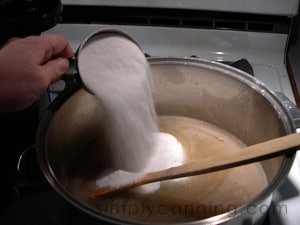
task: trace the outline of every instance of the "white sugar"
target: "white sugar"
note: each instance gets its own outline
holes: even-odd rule
[[[100,180],[99,178],[96,182],[97,187],[101,188],[110,187],[118,187],[123,186],[127,184],[131,184],[132,183],[138,179],[144,176],[144,173],[135,173],[122,170],[112,170],[114,171],[106,172],[104,175],[103,173]]]
[[[183,160],[183,147],[173,135],[166,133],[156,133],[154,137],[155,143],[151,151],[151,157],[145,165],[143,171],[144,173],[156,171],[166,169],[174,166],[178,166],[182,164]],[[137,191],[146,193],[153,192],[160,188],[160,182],[148,184],[135,189]]]

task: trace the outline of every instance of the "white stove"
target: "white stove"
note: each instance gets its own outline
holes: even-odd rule
[[[289,37],[289,31],[265,30],[257,31],[249,29],[226,29],[216,26],[214,21],[213,27],[205,28],[179,27],[175,25],[165,26],[149,24],[149,19],[147,24],[129,25],[114,23],[108,24],[95,21],[85,22],[76,21],[60,24],[46,32],[62,34],[69,40],[74,51],[76,51],[81,42],[91,33],[104,27],[117,28],[129,33],[139,44],[144,52],[152,56],[178,56],[183,57],[196,56],[203,59],[225,62],[233,62],[243,58],[247,59],[253,68],[255,77],[260,80],[273,91],[283,93],[291,102],[295,103],[295,99],[288,74],[286,63],[286,54]],[[198,0],[167,0],[163,1],[149,0],[68,0],[64,0],[65,8],[71,5],[76,8],[105,6],[114,7],[130,7],[137,10],[146,7],[168,9],[172,8],[177,10],[184,9],[202,10],[198,13],[209,10],[209,15],[213,15],[212,11],[224,13],[233,12],[239,15],[247,14],[250,19],[255,16],[266,15],[277,22],[277,17],[291,19],[297,12],[299,1],[295,0],[282,1],[278,0],[254,0],[248,1],[226,0],[221,1],[217,0],[204,1]],[[300,203],[300,158],[298,154],[288,178],[274,194],[274,206],[286,206],[286,211],[279,207],[272,207],[269,211],[269,224],[298,225],[300,220],[300,215],[297,208]],[[58,83],[49,87],[52,99],[56,97],[52,94],[63,89],[63,83]],[[252,21],[246,21],[246,28],[250,27]],[[222,19],[218,16],[218,22]]]

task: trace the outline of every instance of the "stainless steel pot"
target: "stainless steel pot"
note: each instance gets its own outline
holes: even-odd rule
[[[202,120],[215,125],[233,134],[245,143],[249,145],[295,132],[296,128],[295,120],[284,106],[275,93],[269,90],[263,83],[241,71],[220,63],[192,58],[150,58],[149,61],[153,75],[154,85],[153,93],[157,115],[172,115],[189,117]],[[104,134],[101,129],[103,122],[103,113],[101,107],[94,97],[82,87],[81,83],[75,83],[57,98],[50,106],[41,120],[36,141],[36,145],[39,162],[45,176],[54,189],[72,204],[97,218],[119,224],[150,224],[146,222],[138,222],[127,219],[122,219],[117,216],[102,213],[90,204],[88,200],[82,197],[80,188],[85,189],[95,178],[103,166],[99,162],[99,144],[103,143]],[[272,193],[286,177],[293,162],[294,154],[271,159],[261,162],[268,182],[268,186],[256,196],[233,210],[208,218],[185,222],[180,224],[258,224],[263,221],[265,215],[259,207],[269,207],[272,199]],[[78,183],[75,191],[70,184]],[[87,183],[80,183],[83,176]]]

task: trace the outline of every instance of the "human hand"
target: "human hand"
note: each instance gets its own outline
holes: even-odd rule
[[[66,39],[62,36],[53,34],[47,34],[39,36],[31,36],[23,39],[17,38],[13,38],[4,44],[0,49],[0,112],[9,112],[22,110],[28,107],[40,98],[50,84],[60,79],[60,77],[67,69],[69,65],[67,58],[73,57],[74,55],[70,46]]]

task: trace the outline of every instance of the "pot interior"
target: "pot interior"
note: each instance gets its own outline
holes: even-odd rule
[[[42,141],[39,149],[45,156],[41,163],[44,171],[51,184],[64,195],[67,193],[79,204],[101,216],[112,219],[116,218],[126,221],[156,223],[168,223],[198,221],[234,210],[254,201],[263,200],[272,192],[278,182],[286,176],[288,168],[285,157],[278,157],[257,163],[209,174],[179,180],[162,182],[159,190],[154,193],[146,193],[138,189],[121,193],[90,199],[84,197],[87,190],[95,185],[95,181],[102,170],[109,166],[109,150],[105,142],[105,134],[102,128],[105,117],[100,104],[93,95],[81,88],[54,110],[42,129]],[[171,133],[187,146],[194,142],[193,147],[186,147],[191,150],[186,152],[184,161],[196,161],[206,157],[225,154],[229,151],[238,151],[243,146],[257,143],[293,132],[293,127],[288,116],[271,92],[260,83],[242,72],[220,64],[193,59],[150,59],[154,85],[153,94],[160,130],[166,132]]]

